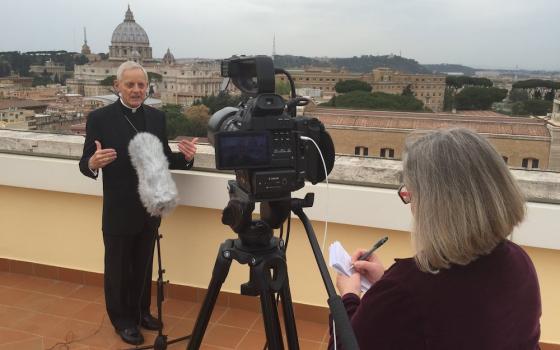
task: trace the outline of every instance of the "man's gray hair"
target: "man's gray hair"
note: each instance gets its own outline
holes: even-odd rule
[[[523,220],[525,213],[524,197],[519,187],[502,158],[485,138],[470,130],[461,128],[431,132],[423,135],[414,132],[408,137],[403,162],[403,180],[410,194],[414,220],[412,235],[416,255],[415,259],[421,271],[434,272],[449,267],[453,264],[466,265],[475,260],[480,256],[488,254],[514,230],[512,229]]]
[[[116,79],[120,81],[122,78],[123,73],[128,70],[138,69],[142,70],[145,76],[147,83],[148,81],[148,75],[145,69],[141,65],[136,62],[132,61],[127,61],[123,63],[118,67],[117,72]]]

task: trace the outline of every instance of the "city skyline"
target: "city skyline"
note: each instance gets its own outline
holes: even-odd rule
[[[147,32],[155,57],[162,57],[168,47],[176,57],[224,58],[236,54],[272,54],[273,36],[276,36],[276,53],[316,57],[348,57],[366,55],[400,54],[424,64],[444,63],[465,65],[485,69],[505,69],[560,70],[560,45],[553,31],[554,16],[560,9],[560,3],[553,0],[534,0],[529,4],[521,0],[496,0],[492,2],[480,0],[457,0],[452,3],[441,0],[397,0],[392,2],[351,0],[341,3],[331,0],[237,1],[234,8],[224,0],[185,3],[175,0],[166,0],[155,4],[146,0],[122,1],[73,2],[68,0],[54,0],[47,3],[36,0],[23,0],[16,3],[5,3],[3,7],[8,16],[0,23],[0,29],[7,34],[0,44],[0,51],[66,50],[79,52],[83,41],[83,27],[87,27],[88,43],[93,52],[107,52],[113,29],[122,21],[129,2],[136,20]]]

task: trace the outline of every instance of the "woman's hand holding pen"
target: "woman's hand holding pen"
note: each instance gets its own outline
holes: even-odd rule
[[[375,253],[371,254],[367,260],[358,260],[362,254],[366,253],[366,249],[358,249],[352,256],[352,262],[355,270],[373,284],[380,279],[383,275],[385,270],[383,265],[381,261]]]
[[[361,284],[360,279],[362,275],[373,284],[382,277],[385,270],[379,258],[374,254],[370,255],[367,260],[358,260],[360,256],[367,252],[365,249],[358,249],[352,256],[352,261],[355,272],[349,277],[342,274],[337,274],[336,284],[340,295],[343,296],[346,294],[351,293],[361,296]]]
[[[358,249],[351,257],[353,272],[351,276],[348,276],[338,273],[336,282],[340,295],[344,296],[346,294],[351,293],[361,296],[361,278],[363,277],[369,281],[372,284],[378,281],[383,275],[385,270],[379,258],[372,253],[388,241],[387,235],[375,243],[370,250]]]
[[[353,293],[360,297],[361,291],[360,273],[354,272],[351,276],[347,276],[342,274],[337,274],[336,285],[340,295],[343,296],[349,293]]]

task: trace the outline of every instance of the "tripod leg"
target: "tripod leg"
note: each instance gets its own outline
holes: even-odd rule
[[[283,350],[284,347],[278,314],[278,310],[274,299],[274,292],[283,292],[289,302],[289,307],[284,309],[287,313],[288,318],[284,322],[292,322],[286,329],[291,340],[289,344],[291,350],[295,350],[299,349],[297,343],[297,334],[294,321],[293,312],[291,309],[291,297],[289,297],[289,291],[285,293],[284,288],[288,279],[285,259],[278,250],[274,253],[266,256],[262,262],[255,266],[251,267],[252,280],[256,282],[256,286],[260,296],[262,313],[268,344],[269,350]]]
[[[231,259],[224,257],[224,252],[233,246],[232,240],[228,240],[221,245],[214,267],[212,274],[212,276],[205,299],[198,314],[197,320],[193,329],[192,336],[187,348],[189,350],[198,350],[200,346],[219,293],[222,285],[227,277],[231,264]]]
[[[269,291],[271,290],[261,291],[260,296],[262,315],[264,323],[267,341],[269,350],[282,350],[284,349],[281,329],[277,309],[275,303],[274,294]]]
[[[280,292],[280,296],[284,318],[284,323],[287,337],[288,345],[288,349],[292,350],[299,349],[299,345],[298,341],[297,332],[290,290],[289,285],[289,281],[287,277]]]

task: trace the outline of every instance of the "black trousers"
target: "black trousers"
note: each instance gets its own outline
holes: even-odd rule
[[[106,307],[110,319],[114,327],[119,330],[132,327],[139,324],[141,317],[150,312],[152,271],[155,237],[157,230],[147,224],[141,233],[130,235],[103,235],[105,249],[104,286]]]

